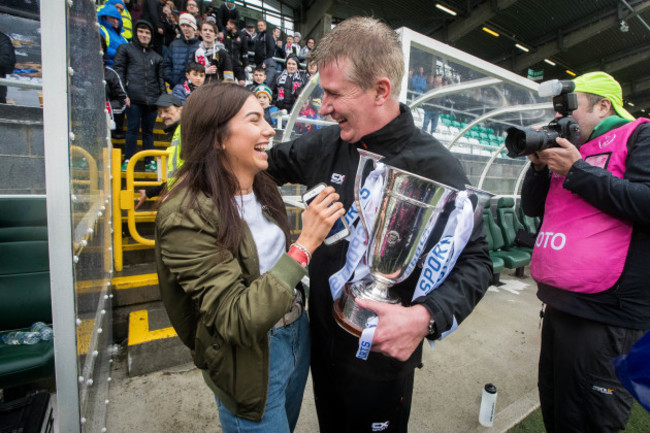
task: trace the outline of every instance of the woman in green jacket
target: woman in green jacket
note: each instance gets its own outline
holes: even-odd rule
[[[291,432],[296,425],[308,372],[310,345],[308,323],[304,308],[304,295],[300,283],[313,252],[322,242],[334,222],[345,213],[333,188],[327,187],[302,214],[303,230],[297,241],[289,246],[290,232],[285,208],[276,185],[264,171],[268,165],[266,151],[274,131],[264,119],[264,112],[254,95],[243,87],[228,82],[204,85],[191,94],[184,107],[181,132],[183,166],[179,169],[176,186],[161,196],[156,222],[156,258],[161,294],[172,324],[183,342],[191,349],[194,362],[202,371],[206,382],[215,394],[223,432]]]

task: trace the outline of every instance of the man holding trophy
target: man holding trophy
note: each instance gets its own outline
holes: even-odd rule
[[[289,182],[304,184],[309,188],[322,182],[334,187],[347,211],[346,220],[354,231],[345,241],[321,247],[314,253],[310,268],[310,293],[309,302],[312,336],[312,374],[320,432],[407,432],[415,368],[421,364],[423,339],[435,340],[453,330],[469,315],[488,287],[491,275],[491,264],[481,218],[476,219],[466,191],[468,180],[459,162],[437,140],[415,127],[410,111],[398,101],[404,66],[399,38],[393,30],[375,18],[349,18],[324,36],[308,58],[318,65],[323,93],[321,115],[332,117],[339,125],[321,129],[290,142],[278,144],[269,151],[269,172],[280,184]]]

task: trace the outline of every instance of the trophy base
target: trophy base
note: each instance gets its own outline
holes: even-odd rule
[[[362,307],[357,304],[356,298],[369,299],[380,302],[384,302],[394,304],[399,304],[401,300],[391,297],[385,298],[376,296],[368,291],[364,290],[366,284],[346,284],[340,298],[333,304],[333,314],[338,325],[351,334],[360,337],[368,319],[377,315],[373,311]]]

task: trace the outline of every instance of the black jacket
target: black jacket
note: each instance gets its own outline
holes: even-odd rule
[[[215,14],[216,22],[219,31],[225,34],[226,32],[226,25],[229,19],[234,19],[239,27],[240,15],[238,8],[231,9],[230,10],[224,2],[217,10]]]
[[[224,45],[231,58],[235,79],[243,81],[246,79],[245,72],[245,64],[244,64],[242,40],[240,33],[236,32],[230,33],[226,31],[224,34]]]
[[[256,34],[253,39],[254,49],[254,62],[256,66],[261,66],[265,59],[272,58],[274,53],[275,47],[275,42],[271,33],[267,30]]]
[[[383,128],[362,138],[361,142],[352,144],[341,140],[339,126],[327,127],[302,136],[295,141],[277,144],[269,152],[269,173],[281,184],[289,182],[303,184],[310,188],[321,181],[334,187],[346,209],[353,205],[354,181],[359,159],[357,148],[363,148],[385,156],[385,163],[463,190],[469,182],[459,161],[435,139],[414,126],[412,115],[407,107],[402,105],[400,115]],[[322,245],[314,254],[310,267],[310,315],[314,356],[322,356],[334,363],[344,364],[358,375],[376,380],[387,380],[410,373],[421,362],[422,344],[405,363],[372,351],[366,362],[355,358],[359,340],[338,327],[332,316],[332,301],[328,278],[344,266],[348,243],[344,241],[331,246]],[[459,324],[469,315],[486,291],[492,274],[492,267],[482,222],[474,230],[471,239],[444,283],[425,297],[418,298],[414,302],[424,305],[435,319],[439,333],[449,330],[455,319]],[[418,266],[407,280],[392,287],[391,292],[403,300],[410,301],[421,270]]]
[[[279,109],[285,109],[290,112],[299,96],[302,89],[308,82],[305,71],[299,70],[291,76],[286,70],[276,75],[275,82],[272,88],[275,99],[276,97],[275,104]]]
[[[136,35],[129,44],[124,44],[119,46],[114,59],[114,68],[125,86],[128,96],[132,103],[151,106],[155,104],[159,96],[166,91],[163,75],[162,58],[159,54],[155,52],[151,44],[146,47],[141,46]],[[147,22],[140,20],[134,24],[134,30],[139,25],[145,24],[151,29],[153,35],[153,27]]]
[[[7,74],[11,74],[14,69],[16,61],[15,52],[11,39],[5,34],[0,32],[0,76],[3,77]]]
[[[633,222],[633,229],[627,257],[622,275],[613,287],[600,293],[590,294],[572,292],[544,284],[538,284],[538,297],[544,302],[564,312],[609,325],[642,330],[650,329],[650,125],[637,126],[636,139],[629,141],[625,175],[620,179],[601,167],[595,167],[582,160],[577,161],[571,168],[563,184],[564,188],[580,196],[593,206],[610,215]],[[549,189],[551,172],[547,168],[537,173],[531,166],[525,177],[521,194],[521,204],[525,214],[532,216],[543,216],[547,194]]]
[[[105,92],[106,96],[106,100],[110,103],[113,113],[118,114],[122,113],[125,107],[127,94],[126,93],[123,85],[119,76],[114,69],[113,69],[105,65],[104,70]]]
[[[251,35],[246,29],[243,29],[237,33],[240,40],[242,62],[243,62],[244,67],[250,65],[254,66],[254,58],[253,54],[255,46],[254,45],[254,40],[255,34]]]
[[[162,9],[163,7],[159,0],[144,0],[142,7],[142,14],[141,18],[147,21],[153,25],[155,31],[151,34],[153,35],[158,33],[157,30],[159,28],[163,28],[163,24],[161,18],[163,14]],[[134,31],[134,40],[136,35]],[[135,26],[133,28],[135,31]]]

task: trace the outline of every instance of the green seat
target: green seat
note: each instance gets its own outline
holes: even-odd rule
[[[50,291],[49,271],[44,271],[0,276],[0,323],[0,331],[29,327],[33,323],[39,321],[50,323],[52,319],[50,302],[51,298]]]
[[[22,385],[54,376],[54,352],[53,341],[42,342],[32,345],[11,346],[0,344],[0,388],[5,388]]]
[[[8,242],[38,240],[47,240],[47,227],[46,202],[45,197],[38,196],[18,197],[10,196],[0,197],[0,242]]]
[[[517,217],[515,209],[515,200],[511,197],[501,197],[497,204],[497,223],[501,229],[504,239],[505,244],[504,249],[509,251],[520,250],[528,253],[532,255],[532,249],[528,248],[516,247],[515,242],[516,234],[518,230],[524,230],[523,226]]]
[[[0,275],[18,274],[23,273],[49,271],[48,250],[48,241],[20,241],[18,242],[6,242],[0,243]]]
[[[47,241],[47,226],[20,226],[18,227],[0,227],[0,242],[32,241],[39,240]]]
[[[484,217],[484,222],[486,237],[488,244],[490,257],[492,261],[493,273],[495,276],[495,280],[499,281],[498,280],[498,276],[503,270],[505,266],[505,263],[503,259],[494,255],[494,242],[491,229],[488,226],[485,216]],[[487,211],[489,212],[489,208]]]
[[[518,207],[518,212],[521,222],[525,229],[528,233],[537,234],[541,225],[541,221],[539,217],[532,217],[525,214],[521,206]]]
[[[11,331],[28,329],[34,321],[52,322],[48,253],[46,207],[45,197],[1,197],[0,202],[0,335]],[[53,340],[30,345],[11,346],[0,344],[0,389],[22,385],[54,376],[54,355]]]
[[[0,228],[22,226],[40,226],[45,227],[47,223],[46,201],[44,196],[38,196],[18,197],[6,196],[0,198]]]
[[[488,204],[483,211],[483,215],[486,231],[488,226],[491,233],[493,251],[490,252],[491,257],[501,258],[504,262],[504,266],[509,269],[517,269],[522,268],[530,263],[531,255],[525,251],[515,250],[504,250],[505,242],[500,228],[496,223]]]

